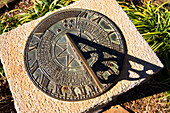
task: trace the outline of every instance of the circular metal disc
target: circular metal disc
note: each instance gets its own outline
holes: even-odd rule
[[[46,94],[57,99],[69,101],[76,101],[88,99],[93,98],[105,92],[111,88],[115,82],[116,78],[119,76],[123,62],[125,51],[125,46],[123,37],[120,31],[116,25],[112,21],[102,14],[94,11],[82,9],[71,9],[60,11],[51,15],[38,24],[29,37],[26,44],[24,56],[25,64],[28,74],[33,83],[42,91]],[[75,49],[71,44],[66,34],[69,34],[88,64],[99,80],[103,87],[103,91],[101,92],[96,84],[94,80],[84,63],[82,63],[80,56],[76,53]]]

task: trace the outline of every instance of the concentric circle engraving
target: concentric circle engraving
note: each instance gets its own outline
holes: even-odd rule
[[[48,95],[57,99],[69,101],[76,101],[88,99],[93,98],[105,92],[114,85],[113,84],[120,73],[123,62],[125,51],[125,46],[123,37],[120,31],[114,23],[109,19],[105,16],[97,12],[89,10],[81,9],[70,9],[66,10],[60,11],[51,15],[38,24],[29,37],[26,44],[24,57],[25,63],[26,68],[29,76],[35,85],[41,90]]]

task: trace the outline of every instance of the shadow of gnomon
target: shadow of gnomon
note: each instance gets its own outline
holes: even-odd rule
[[[70,34],[70,35],[77,46],[80,42],[81,43],[85,44],[94,48],[96,48],[96,51],[91,51],[85,52],[81,51],[86,60],[87,59],[91,56],[88,54],[92,53],[96,53],[99,55],[98,60],[96,63],[97,66],[102,65],[102,68],[95,68],[95,63],[94,66],[92,68],[95,73],[98,71],[100,71],[100,69],[105,71],[106,70],[109,68],[104,66],[100,63],[103,61],[115,61],[117,62],[119,66],[120,74],[118,75],[114,74],[111,76],[109,76],[109,79],[105,81],[103,81],[99,78],[98,78],[102,84],[102,82],[109,83],[114,82],[113,87],[120,81],[122,80],[135,81],[140,80],[146,78],[144,79],[150,78],[152,74],[154,74],[160,70],[162,69],[162,68],[153,64],[135,57],[130,55],[126,54],[126,51],[123,53],[117,51],[101,45],[83,38],[81,38],[72,34]],[[115,99],[119,96],[115,96],[115,97],[113,97],[113,101],[112,101],[107,104],[103,104],[95,108],[91,108],[90,110],[84,112],[95,112],[99,109],[103,109],[104,106],[105,108],[104,109],[106,109],[115,104],[116,106],[114,98],[116,98]],[[118,56],[115,58],[104,58],[103,52],[105,52],[111,55]],[[130,74],[131,73],[138,75],[135,77],[131,77]],[[134,65],[135,63],[135,66],[131,66]],[[134,100],[133,98],[132,100]],[[136,66],[138,67],[135,67]]]
[[[108,70],[109,67],[106,66],[101,63],[104,61],[115,61],[119,67],[120,75],[114,74],[112,76],[108,76],[110,77],[108,80],[102,81],[102,79],[98,78],[101,82],[107,82],[105,83],[115,82],[116,78],[118,77],[117,82],[123,80],[128,80],[132,81],[135,80],[139,80],[143,78],[145,78],[151,75],[161,69],[161,67],[155,65],[148,62],[135,57],[127,54],[125,53],[127,52],[123,53],[119,52],[113,49],[111,49],[107,47],[102,45],[77,36],[72,34],[70,34],[71,37],[77,46],[80,43],[87,45],[96,49],[93,51],[89,51],[85,52],[81,51],[86,60],[90,58],[90,54],[93,53],[97,53],[99,57],[98,58],[98,59],[92,67],[92,69],[95,73],[98,71],[104,71]],[[104,58],[103,52],[105,52],[111,55],[117,56],[116,57],[110,58]],[[130,72],[132,72],[138,75],[137,77],[130,77]],[[132,64],[134,64],[141,68],[132,67]],[[101,68],[99,67],[100,65],[101,67]]]

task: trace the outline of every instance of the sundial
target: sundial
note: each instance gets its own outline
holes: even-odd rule
[[[0,40],[1,44],[0,49],[0,56],[14,101],[15,107],[17,112],[40,112],[63,113],[74,113],[87,112],[91,113],[108,105],[109,102],[115,101],[118,96],[149,79],[154,74],[164,67],[159,59],[138,31],[127,15],[115,0],[80,0],[68,6],[49,13],[39,19],[26,23],[19,27],[1,35],[0,36]]]
[[[90,10],[82,9],[67,9],[55,13],[46,18],[40,22],[32,32],[27,41],[25,48],[24,56],[24,60],[27,72],[34,85],[38,87],[41,91],[50,96],[60,100],[73,101],[77,101],[89,99],[94,98],[106,92],[111,88],[112,88],[117,78],[121,72],[122,65],[123,65],[125,50],[125,44],[124,39],[121,32],[114,22],[101,13]]]

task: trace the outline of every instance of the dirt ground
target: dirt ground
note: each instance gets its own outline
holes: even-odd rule
[[[120,96],[119,96],[117,100],[108,104],[107,107],[104,107],[103,110],[104,111],[110,108],[115,105],[121,105],[122,107],[130,112],[135,112],[140,113],[144,112],[145,113],[166,113],[170,112],[170,103],[167,98],[159,99],[162,97],[166,95],[166,93],[164,93],[170,89],[165,89],[160,85],[160,81],[156,79],[158,79],[160,78],[160,76],[159,72],[156,76],[155,74],[154,77],[145,83],[141,85],[136,87],[131,90]],[[2,77],[2,75],[0,75],[0,112],[8,112],[15,113],[16,111],[14,107],[14,102],[6,79],[4,76],[5,76],[4,73]],[[27,8],[33,4],[31,1],[32,0],[16,0],[16,2],[9,3],[8,6],[4,6],[0,8],[0,13],[6,13],[13,9],[22,9]],[[142,5],[142,1],[143,2],[147,0],[133,0],[135,4]],[[153,0],[157,3],[160,4],[166,1],[170,1],[168,0]],[[22,12],[20,11],[17,12],[10,15],[11,16],[12,16],[16,14]],[[123,0],[126,1],[133,1],[131,0]],[[2,65],[0,62],[0,67],[2,67]]]

